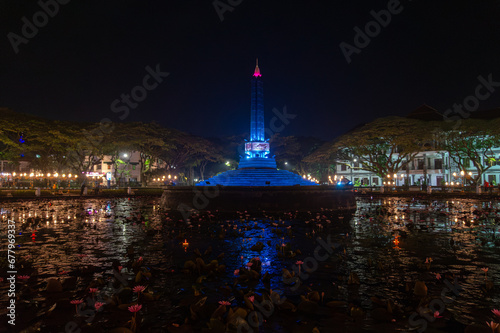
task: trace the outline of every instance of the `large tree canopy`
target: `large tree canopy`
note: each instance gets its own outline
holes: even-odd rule
[[[453,160],[458,166],[460,170],[466,170],[472,166],[477,172],[471,180],[473,184],[481,183],[482,175],[495,164],[496,160],[493,149],[500,147],[500,119],[488,120],[468,119],[461,122],[460,126],[452,129],[445,127],[441,133],[440,140],[443,149],[447,150]]]
[[[389,117],[379,119],[346,133],[333,142],[327,144],[316,153],[309,157],[309,161],[318,161],[336,156],[339,163],[354,167],[355,160],[359,165],[358,169],[373,172],[381,177],[398,172],[405,163],[412,160],[419,152],[432,147],[433,138],[428,123],[424,123],[418,120],[399,117]]]

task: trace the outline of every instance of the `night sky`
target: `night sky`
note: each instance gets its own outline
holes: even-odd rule
[[[206,137],[234,135],[249,131],[250,105],[250,79],[258,56],[264,84],[266,125],[273,116],[272,108],[282,109],[286,105],[288,113],[296,115],[282,131],[283,135],[314,136],[324,139],[331,139],[359,124],[381,116],[405,115],[425,103],[442,112],[475,92],[479,74],[500,83],[500,1],[402,0],[388,23],[348,63],[339,46],[343,42],[354,45],[355,27],[364,30],[367,23],[375,19],[371,14],[395,5],[396,1],[360,1],[224,0],[219,2],[237,4],[220,19],[212,1],[92,0],[73,0],[59,6],[59,11],[44,24],[42,14],[38,33],[19,45],[17,55],[8,37],[10,32],[22,36],[23,16],[33,23],[33,15],[42,9],[36,1],[9,0],[0,2],[0,106],[53,119],[95,121],[108,118],[114,121],[157,121],[163,125]],[[123,118],[123,112],[113,113],[111,103],[144,82],[148,66],[154,70],[158,64],[161,71],[170,74]],[[480,110],[500,107],[500,87],[478,106]]]

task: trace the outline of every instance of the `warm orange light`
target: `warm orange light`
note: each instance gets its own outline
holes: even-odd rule
[[[187,239],[185,239],[185,241],[182,245],[185,247],[189,246],[189,242],[188,244]]]

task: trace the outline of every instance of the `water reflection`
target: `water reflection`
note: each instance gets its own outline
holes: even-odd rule
[[[464,291],[445,308],[459,321],[466,324],[489,320],[489,310],[499,303],[498,295],[481,289],[486,277],[481,268],[488,267],[487,278],[495,282],[499,277],[498,226],[500,219],[500,208],[497,202],[470,200],[433,201],[409,198],[358,199],[358,208],[354,215],[341,215],[327,211],[306,213],[290,212],[272,215],[241,212],[226,215],[215,212],[192,216],[187,222],[173,214],[162,210],[154,198],[118,199],[48,200],[4,203],[0,211],[2,224],[0,230],[2,237],[7,237],[7,218],[17,221],[17,258],[25,258],[36,268],[39,279],[72,274],[92,267],[95,276],[111,276],[113,261],[131,263],[141,256],[156,275],[150,286],[151,290],[162,295],[163,305],[149,311],[157,311],[169,304],[179,305],[156,315],[163,320],[182,322],[186,312],[179,304],[196,291],[206,295],[215,303],[222,300],[221,285],[242,290],[275,290],[297,304],[306,287],[324,294],[325,301],[345,301],[368,311],[374,307],[373,299],[392,300],[403,307],[413,305],[412,288],[416,280],[426,281],[430,295],[440,295],[444,283],[436,278],[436,274],[450,278],[457,277]],[[302,268],[308,275],[300,280],[301,288],[283,283],[282,269],[298,273],[297,260],[304,261],[313,256],[315,249],[322,244],[319,239],[335,244],[335,249],[326,260],[317,262],[313,269]],[[204,272],[189,274],[182,273],[186,261],[199,257],[207,264],[214,260],[226,267],[225,272],[216,274]],[[255,257],[262,263],[261,277],[268,273],[269,280],[243,281],[233,274],[237,270],[244,270]],[[347,282],[354,272],[359,277],[360,285],[355,288]],[[425,269],[425,258],[432,258],[429,271]],[[84,282],[80,281],[75,288],[85,288]],[[396,324],[406,328],[407,320]],[[207,278],[196,281],[200,274]],[[238,302],[232,297],[233,306]]]

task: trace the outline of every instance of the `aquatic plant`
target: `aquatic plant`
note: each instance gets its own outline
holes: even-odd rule
[[[84,300],[80,299],[78,300],[74,300],[70,301],[70,303],[75,305],[76,314],[78,314],[78,305],[79,305],[84,302],[82,301]]]

